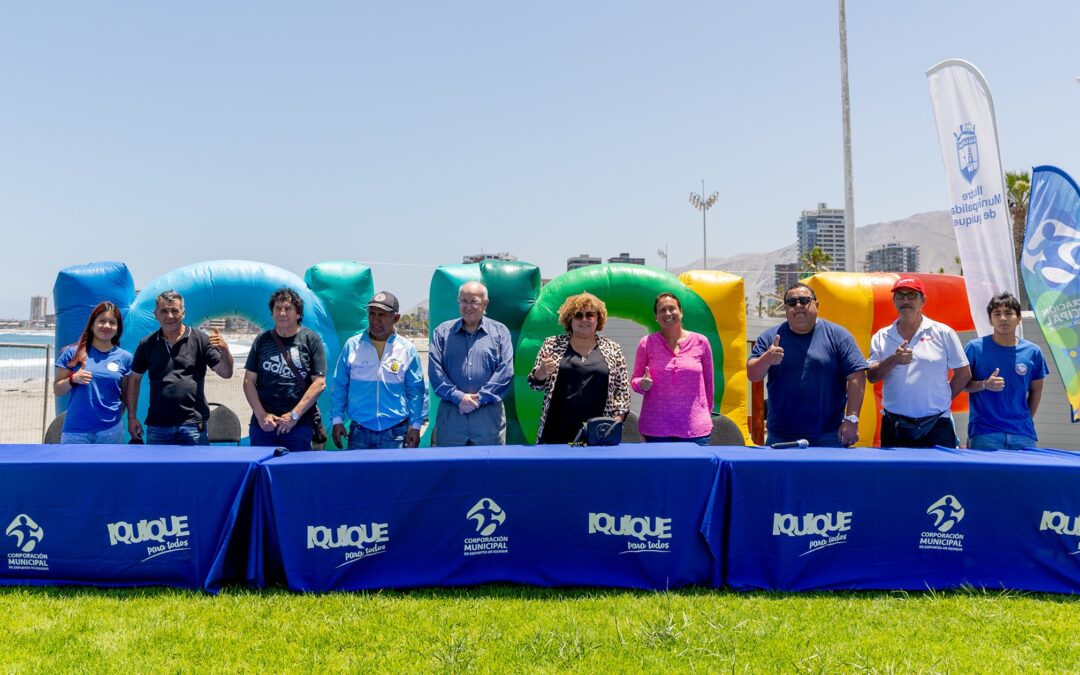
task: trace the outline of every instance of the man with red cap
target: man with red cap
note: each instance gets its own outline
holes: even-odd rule
[[[953,329],[924,315],[922,309],[925,303],[925,286],[919,278],[902,276],[892,287],[893,301],[898,313],[898,319],[875,334],[872,339],[868,380],[872,383],[883,381],[881,447],[932,447],[936,445],[956,447],[958,443],[950,412],[951,401],[971,380],[971,371],[958,335]]]

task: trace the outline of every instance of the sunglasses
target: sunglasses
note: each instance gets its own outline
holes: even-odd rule
[[[920,295],[920,293],[916,291],[907,292],[903,291],[895,291],[894,294],[894,298],[899,298],[903,300],[913,300],[917,299]]]
[[[589,319],[594,319],[598,316],[598,312],[594,311],[577,311],[573,316],[576,320]]]
[[[801,296],[799,297],[786,298],[783,303],[788,307],[794,307],[797,305],[808,306],[813,300],[811,297]]]

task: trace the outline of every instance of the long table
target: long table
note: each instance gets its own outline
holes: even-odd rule
[[[259,462],[272,454],[272,448],[181,448],[164,446],[0,445],[0,520],[3,560],[0,564],[0,584],[128,586],[161,585],[216,591],[223,580],[244,578],[255,470]]]
[[[963,586],[1074,593],[1080,592],[1080,461],[1075,453],[1040,449],[989,452],[954,449],[831,449],[779,450],[764,448],[717,448],[723,466],[722,501],[727,503],[726,584],[736,590],[761,589],[796,591],[819,589],[941,589]]]
[[[546,586],[586,585],[658,589],[720,582],[722,524],[715,501],[720,465],[714,452],[688,444],[659,444],[598,448],[543,446],[302,453],[271,459],[260,465],[249,581],[259,586],[282,578],[291,590],[312,591],[466,585],[501,581]]]

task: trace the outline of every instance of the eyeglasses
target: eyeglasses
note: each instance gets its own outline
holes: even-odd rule
[[[920,293],[916,291],[905,292],[903,291],[894,292],[894,298],[898,298],[904,300],[913,300],[917,299],[920,295]]]
[[[467,300],[459,297],[458,302],[460,306],[466,307],[479,308],[483,304],[481,300],[477,299]]]
[[[784,304],[788,307],[794,307],[797,305],[808,306],[813,300],[813,298],[805,296],[798,297],[793,297],[784,299]]]
[[[573,317],[578,320],[587,319],[594,319],[598,317],[598,312],[594,311],[579,311],[574,314]]]

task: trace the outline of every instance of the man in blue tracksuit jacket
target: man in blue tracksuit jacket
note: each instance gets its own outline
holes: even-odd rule
[[[336,446],[341,449],[347,434],[347,449],[359,449],[417,447],[420,439],[420,430],[428,415],[428,394],[418,353],[411,341],[396,335],[395,326],[400,317],[398,300],[393,294],[384,291],[376,294],[368,304],[368,328],[347,341],[336,364],[331,383],[333,439]],[[344,424],[345,415],[352,421],[347,433]]]

